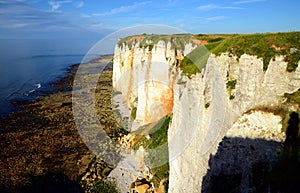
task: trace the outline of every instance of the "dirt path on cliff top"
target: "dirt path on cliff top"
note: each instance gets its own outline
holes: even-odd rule
[[[57,89],[50,94],[39,99],[35,102],[26,104],[17,112],[12,113],[6,118],[0,121],[0,188],[0,192],[22,192],[23,188],[32,182],[32,180],[39,176],[43,179],[48,175],[56,177],[56,180],[61,180],[62,186],[71,186],[70,192],[81,192],[78,182],[79,175],[93,157],[93,155],[84,144],[79,135],[73,118],[72,109],[72,97],[71,92],[74,78],[78,65],[74,65],[69,70],[67,76],[50,85]],[[102,81],[102,87],[106,89],[107,94],[111,94],[112,88],[111,81]],[[107,100],[98,100],[102,106],[111,107]],[[107,80],[111,80],[112,73],[104,73]],[[46,180],[42,186],[47,186],[48,178]]]

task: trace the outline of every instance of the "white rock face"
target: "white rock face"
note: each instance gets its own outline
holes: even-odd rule
[[[227,133],[227,137],[258,138],[269,140],[282,141],[285,137],[281,130],[281,117],[268,113],[257,111],[246,114],[244,113],[259,106],[272,107],[282,103],[284,93],[292,93],[300,88],[300,67],[295,72],[287,73],[286,68],[287,64],[281,56],[276,56],[275,61],[271,60],[267,71],[263,71],[263,60],[259,58],[245,54],[238,59],[225,53],[219,56],[210,55],[204,74],[196,74],[189,79],[171,64],[180,59],[195,48],[188,43],[183,51],[173,50],[170,42],[159,41],[151,51],[147,48],[140,48],[136,46],[130,49],[126,45],[116,46],[114,60],[113,85],[115,90],[122,92],[130,109],[135,107],[135,100],[137,110],[136,117],[133,123],[132,131],[144,124],[156,121],[165,115],[173,114],[172,122],[168,131],[170,168],[169,183],[169,192],[176,193],[188,192],[193,193],[201,193],[202,181],[207,172],[210,156],[215,154],[222,139]],[[230,90],[226,87],[227,82],[236,80],[236,85]],[[230,95],[235,96],[230,100]]]
[[[176,54],[174,49],[171,49],[171,44],[160,40],[153,48],[150,52],[148,48],[140,48],[136,46],[130,49],[126,46],[116,46],[114,60],[113,85],[115,90],[120,91],[127,101],[127,105],[131,108],[137,107],[136,117],[134,121],[132,130],[136,129],[140,126],[148,123],[155,122],[165,115],[171,114],[173,105],[173,89],[174,81],[176,77],[176,73],[172,70],[173,66],[172,65],[179,54]],[[137,105],[134,107],[134,101],[137,101]]]
[[[226,90],[226,86],[218,66],[212,56],[208,61],[204,76],[198,74],[191,79],[181,78],[187,80],[183,82],[179,79],[175,87],[175,92],[173,114],[172,124],[169,129],[168,135],[169,143],[170,168],[169,189],[170,192],[199,192],[201,189],[201,181],[207,170],[207,165],[210,153],[215,153],[218,144],[225,133],[225,128],[229,127],[230,119],[227,112],[228,110]],[[173,140],[175,135],[179,139]]]
[[[123,93],[121,94],[115,94],[113,100],[115,105],[119,105],[118,110],[121,117],[119,122],[130,131],[135,131],[141,126],[149,123],[156,122],[166,115],[170,115],[173,109],[174,91],[174,87],[173,89],[178,72],[174,65],[176,60],[181,60],[183,57],[183,51],[186,55],[194,48],[191,43],[184,47],[184,51],[172,49],[172,46],[170,42],[159,41],[150,51],[148,47],[140,49],[139,42],[131,48],[125,45],[115,47],[115,51],[113,67],[113,86],[115,91]],[[140,171],[142,164],[135,161],[137,160],[141,160],[137,154],[133,152],[126,156],[110,174],[109,177],[115,179],[119,185],[121,192],[128,192],[130,184],[137,178],[140,177],[141,172]],[[125,119],[130,121],[130,109],[133,109],[136,108],[136,116],[132,123],[123,123]]]
[[[183,151],[179,155],[178,148],[183,144],[172,144],[173,141],[169,141],[169,153],[172,156],[170,162],[169,191],[173,193],[188,192],[201,193],[202,181],[209,167],[208,163],[210,156],[215,154],[219,143],[228,130],[227,135],[233,137],[252,138],[257,137],[263,139],[279,141],[283,141],[285,136],[280,130],[281,126],[280,122],[281,118],[270,113],[256,112],[252,114],[242,116],[244,113],[259,106],[273,107],[281,103],[284,93],[291,93],[296,91],[300,87],[299,74],[299,69],[291,73],[286,72],[286,62],[283,61],[283,57],[276,57],[275,61],[271,61],[267,71],[263,72],[263,61],[255,56],[242,55],[238,63],[235,58],[223,53],[222,55],[217,57],[213,55],[209,58],[203,78],[198,75],[188,79],[184,84],[179,80],[174,87],[174,93],[177,93],[174,98],[173,118],[171,126],[169,129],[169,140],[175,135],[174,133],[192,131],[193,135],[189,136],[185,135],[181,135],[180,141],[189,141],[188,145],[185,146]],[[236,95],[233,100],[229,100],[229,92],[225,90],[227,80],[237,80],[235,88],[232,92]],[[241,121],[245,118],[249,119],[245,126]],[[197,89],[203,92],[190,92]],[[210,106],[206,109],[207,102],[210,102]],[[190,88],[191,83],[196,86]],[[241,116],[239,121],[233,124]],[[179,76],[177,80],[183,79]],[[249,130],[251,128],[257,131]],[[175,157],[173,152],[177,153]],[[209,88],[203,90],[204,87]],[[198,94],[198,98],[194,96]]]
[[[144,152],[143,150],[139,150],[135,152],[132,152],[122,160],[114,170],[109,174],[108,178],[113,180],[117,182],[118,186],[119,189],[121,193],[125,193],[129,192],[130,188],[130,185],[134,182],[136,178],[141,178],[145,177],[142,171],[144,167],[145,168],[143,159],[144,157]]]
[[[227,113],[225,84],[212,58],[206,68],[206,72],[203,78],[201,74],[198,74],[190,80],[183,78],[185,81],[179,79],[175,87],[175,93],[172,123],[168,131],[169,149],[170,165],[169,192],[201,192],[201,178],[205,175],[209,158],[209,154],[215,152],[217,148],[214,148],[219,142],[224,134],[224,129],[222,130],[223,125],[229,125],[228,119],[226,119]],[[206,97],[205,93],[210,93],[211,97]],[[209,104],[209,108],[205,108],[205,104]]]
[[[285,138],[285,132],[281,131],[282,130],[282,126],[281,121],[282,121],[282,117],[278,115],[274,115],[273,113],[264,112],[260,111],[254,111],[249,114],[245,114],[240,117],[232,126],[227,132],[226,136],[229,137],[236,137],[256,139],[273,140],[273,141],[284,142]]]

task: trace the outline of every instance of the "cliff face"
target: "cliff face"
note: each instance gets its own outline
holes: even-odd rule
[[[224,53],[219,56],[211,54],[208,59],[205,69],[200,73],[193,75],[189,78],[183,74],[178,65],[184,56],[191,52],[196,46],[187,42],[183,49],[172,49],[172,42],[160,41],[152,47],[140,47],[139,42],[130,47],[125,44],[116,46],[114,59],[113,80],[114,89],[122,93],[124,100],[123,104],[128,106],[129,112],[126,116],[131,116],[132,123],[129,124],[129,129],[134,132],[139,126],[159,120],[163,116],[172,114],[172,118],[168,133],[169,161],[170,166],[169,181],[169,192],[200,192],[201,187],[205,187],[202,181],[209,167],[210,155],[214,155],[218,149],[218,145],[224,136],[270,140],[281,142],[285,139],[285,134],[281,130],[282,117],[271,112],[265,112],[264,108],[271,109],[279,107],[284,102],[284,93],[292,93],[300,89],[300,67],[293,72],[286,72],[287,64],[282,56],[277,56],[270,62],[267,70],[263,71],[263,60],[254,56],[244,54],[238,59],[234,56]],[[258,160],[249,160],[250,164]]]
[[[217,57],[212,55],[209,59],[203,77],[199,74],[183,82],[181,81],[182,77],[179,76],[174,87],[175,92],[172,124],[169,129],[169,139],[178,137],[177,140],[173,140],[169,141],[169,150],[170,158],[175,158],[170,160],[170,181],[169,188],[170,192],[200,192],[199,187],[203,187],[202,179],[207,173],[209,159],[211,154],[215,154],[219,144],[224,136],[271,140],[283,142],[285,138],[285,134],[281,130],[281,117],[273,114],[262,111],[250,111],[259,107],[272,108],[280,105],[283,100],[284,93],[294,93],[300,86],[300,69],[296,69],[296,71],[291,73],[286,72],[286,62],[283,61],[283,57],[276,57],[274,61],[271,61],[266,72],[263,69],[263,61],[254,56],[242,55],[238,63],[236,58],[224,54]],[[236,81],[235,88],[229,89],[228,83],[232,82],[232,80]],[[178,142],[193,139],[185,145]],[[182,134],[187,132],[192,133],[188,136]],[[249,160],[253,164],[259,160]],[[243,114],[249,111],[249,114]],[[262,155],[267,152],[261,152]]]
[[[183,58],[182,53],[189,53],[193,48],[191,44],[187,44],[182,52],[171,49],[171,42],[160,41],[152,47],[154,48],[146,47],[141,48],[139,42],[130,48],[124,44],[121,46],[116,46],[113,67],[114,68],[113,75],[113,86],[115,90],[121,92],[125,103],[129,108],[131,110],[131,118],[133,122],[129,129],[132,131],[136,130],[140,126],[149,123],[157,121],[165,115],[170,115],[172,112],[174,101],[174,86],[177,75],[177,71],[172,64]]]

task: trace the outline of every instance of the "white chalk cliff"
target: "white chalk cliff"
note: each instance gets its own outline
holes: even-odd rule
[[[201,192],[203,178],[208,171],[210,155],[217,153],[218,145],[224,136],[270,140],[282,142],[285,138],[285,134],[281,130],[281,117],[270,112],[263,112],[257,107],[268,107],[272,108],[280,105],[283,101],[284,93],[292,93],[300,89],[300,67],[293,72],[286,72],[287,64],[282,56],[277,56],[270,62],[267,70],[263,71],[263,60],[254,56],[244,54],[239,59],[225,52],[219,56],[211,54],[203,71],[194,75],[189,78],[183,74],[179,67],[174,65],[197,46],[187,41],[186,46],[181,50],[172,48],[171,42],[160,41],[151,48],[140,46],[139,41],[130,47],[124,43],[116,46],[113,65],[113,84],[115,91],[121,92],[129,111],[136,110],[135,115],[130,119],[129,130],[134,131],[142,125],[156,121],[166,115],[173,115],[168,132],[169,162],[170,166],[169,183],[169,193],[180,193],[184,192],[197,193]],[[229,90],[227,84],[232,81],[236,82],[235,86]]]

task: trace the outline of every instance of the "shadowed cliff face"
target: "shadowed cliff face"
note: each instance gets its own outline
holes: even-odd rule
[[[283,148],[278,162],[273,169],[267,176],[269,178],[264,178],[264,184],[270,183],[270,187],[271,192],[285,192],[294,193],[299,192],[300,178],[300,148],[299,125],[299,113],[295,112],[290,113],[286,134],[287,136],[283,146]],[[260,188],[266,190],[266,187],[262,184]]]
[[[299,122],[300,122],[299,118],[299,114],[295,112],[292,112],[290,115],[290,120],[289,118],[288,124],[289,124],[287,128],[286,135],[287,135],[286,140],[285,142],[286,146],[293,146],[293,145],[297,147],[297,144],[292,144],[295,143],[299,140],[298,132],[299,134]]]
[[[288,125],[286,133],[286,139],[284,143],[280,143],[275,141],[269,141],[261,139],[237,138],[231,138],[225,137],[219,145],[217,153],[215,155],[211,155],[209,162],[209,168],[203,180],[201,192],[206,193],[216,193],[227,192],[236,193],[241,192],[268,193],[286,192],[291,193],[299,191],[300,175],[300,158],[298,154],[300,150],[299,127],[299,116],[297,112],[292,112],[289,117]]]
[[[281,146],[279,142],[260,139],[238,138],[229,138],[225,137],[219,145],[216,155],[211,155],[209,162],[209,168],[206,175],[203,178],[201,192],[206,193],[230,192],[234,193],[243,192],[253,192],[257,189],[255,181],[262,179],[256,179],[259,172],[265,172],[263,175],[264,178],[270,168],[272,168],[279,159],[277,151]],[[264,171],[256,171],[253,174],[253,168],[254,166],[265,162],[264,168],[260,168]]]

